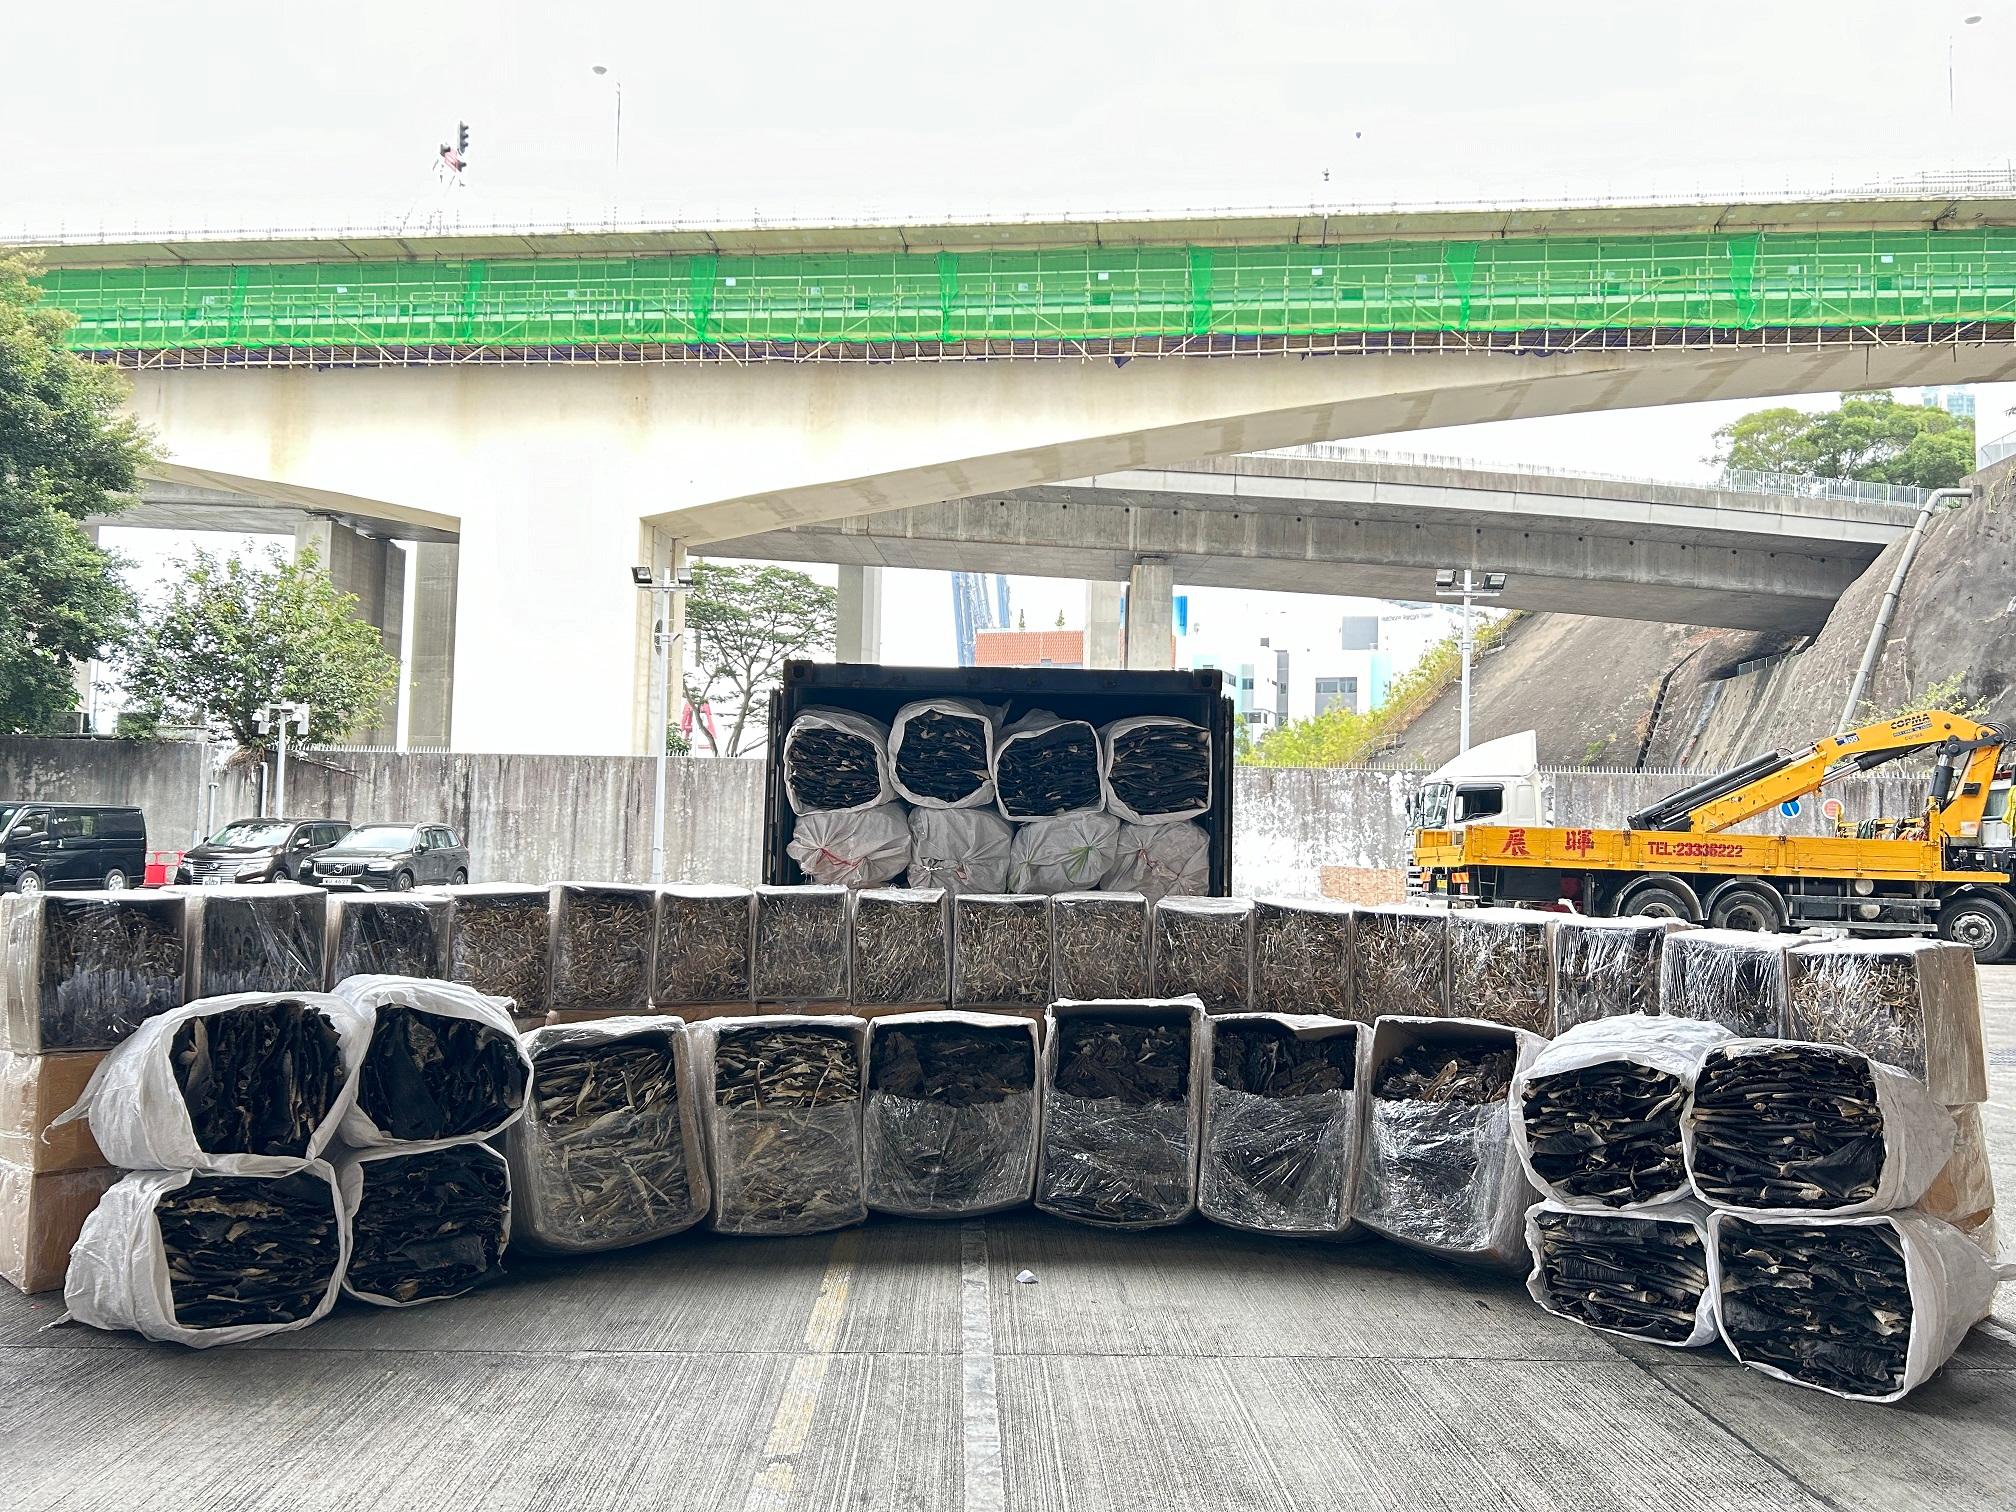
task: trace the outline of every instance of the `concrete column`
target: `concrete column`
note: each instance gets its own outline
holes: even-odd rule
[[[1126,668],[1134,670],[1166,670],[1174,667],[1173,568],[1161,558],[1143,558],[1136,562],[1130,574],[1126,600],[1125,655]]]
[[[1115,582],[1089,581],[1085,584],[1086,611],[1085,666],[1097,669],[1117,669],[1125,666],[1125,652],[1121,613],[1122,585]]]
[[[448,749],[452,738],[452,712],[459,574],[459,547],[452,543],[416,542],[409,548],[413,586],[412,627],[408,658],[407,744],[416,749]]]
[[[338,591],[355,598],[355,615],[378,630],[384,650],[396,660],[401,656],[405,565],[403,553],[390,541],[378,539],[331,519],[313,517],[295,528],[295,552],[297,557],[310,548]],[[345,739],[356,744],[389,746],[397,743],[398,693],[389,692],[370,722],[347,733]]]
[[[836,660],[843,663],[876,664],[881,658],[882,569],[878,566],[842,565],[838,568],[838,620]]]

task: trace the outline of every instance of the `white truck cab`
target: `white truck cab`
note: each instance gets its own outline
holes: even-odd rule
[[[1431,773],[1409,803],[1409,820],[1414,830],[1459,830],[1467,824],[1507,826],[1552,824],[1554,810],[1552,789],[1542,781],[1538,769],[1536,732],[1528,731],[1477,744]]]

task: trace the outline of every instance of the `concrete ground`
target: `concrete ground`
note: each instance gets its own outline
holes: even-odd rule
[[[1937,1380],[1894,1408],[1846,1403],[1738,1368],[1720,1347],[1687,1353],[1624,1344],[1542,1314],[1516,1279],[1474,1273],[1378,1243],[1337,1248],[1270,1241],[1201,1224],[1155,1234],[1115,1235],[1023,1213],[959,1225],[890,1222],[802,1241],[688,1239],[576,1262],[514,1261],[509,1282],[485,1293],[402,1313],[350,1306],[306,1332],[202,1354],[72,1327],[42,1331],[61,1306],[0,1290],[0,1501],[6,1509],[520,1509],[1005,1509],[1009,1512],[1374,1507],[1589,1509],[2003,1508],[2016,1503],[2016,1287]],[[1987,1112],[2005,1221],[2016,1221],[2016,966],[1986,972],[1994,1100]]]

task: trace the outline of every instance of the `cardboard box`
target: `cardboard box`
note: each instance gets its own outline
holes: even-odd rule
[[[0,1163],[0,1275],[27,1294],[61,1288],[71,1251],[84,1224],[103,1194],[126,1173],[108,1167],[38,1174],[14,1163]]]
[[[104,1052],[28,1055],[0,1053],[0,1162],[22,1166],[36,1175],[100,1167],[106,1164],[83,1118],[53,1130],[51,1124],[79,1100],[87,1080],[104,1057]]]

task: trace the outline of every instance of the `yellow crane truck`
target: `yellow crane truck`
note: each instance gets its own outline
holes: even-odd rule
[[[1622,829],[1555,826],[1530,733],[1479,745],[1432,775],[1409,802],[1414,841],[1408,892],[1463,903],[1569,908],[1589,914],[1674,916],[1713,927],[1775,931],[1827,924],[1858,934],[1936,934],[1970,946],[1981,962],[2003,959],[2016,947],[2016,855],[2011,842],[2009,730],[1950,713],[1920,711],[1825,738],[1799,754],[1769,753],[1682,789],[1628,816]],[[1790,815],[1831,781],[1912,756],[1932,759],[1923,810],[1900,819],[1838,824],[1835,835],[1731,834],[1734,825],[1776,811]]]

